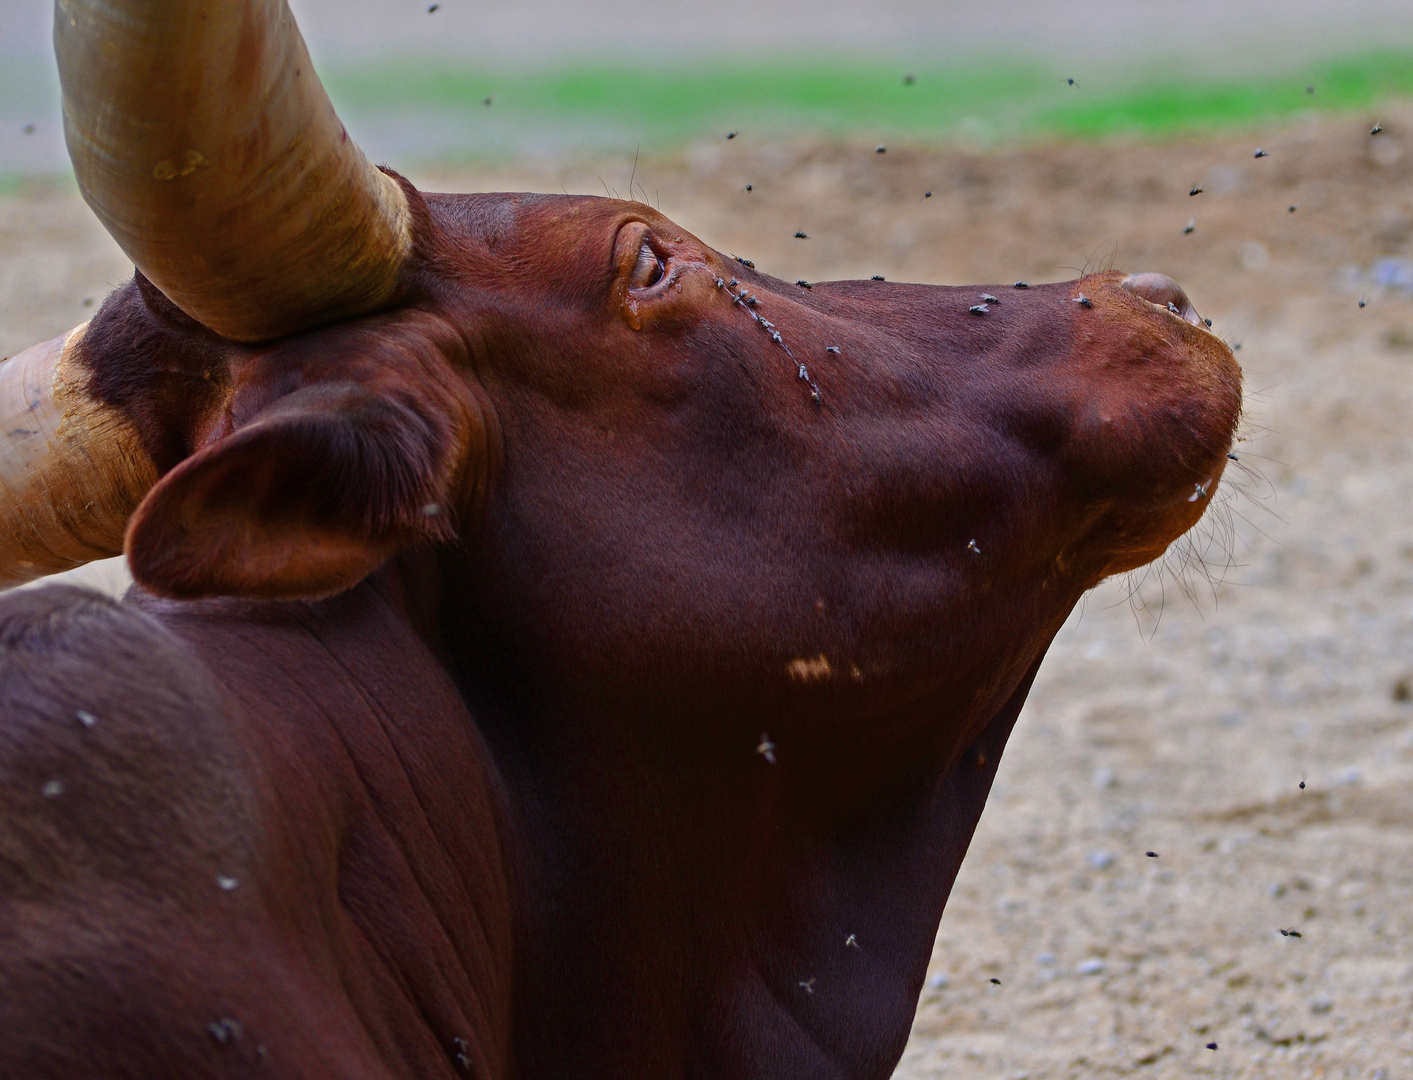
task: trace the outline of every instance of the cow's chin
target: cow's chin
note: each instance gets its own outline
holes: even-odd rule
[[[1217,492],[1221,471],[1219,467],[1211,480],[1200,488],[1196,486],[1191,494],[1149,515],[1145,515],[1141,523],[1131,523],[1122,519],[1114,524],[1112,535],[1118,544],[1110,549],[1110,559],[1101,576],[1108,577],[1136,570],[1163,557],[1174,544],[1199,525]]]

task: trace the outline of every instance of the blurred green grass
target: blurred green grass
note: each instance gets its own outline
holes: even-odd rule
[[[1000,58],[931,67],[831,57],[609,66],[577,64],[555,68],[494,70],[423,60],[359,67],[328,64],[324,78],[338,108],[367,116],[454,115],[464,124],[589,131],[650,140],[657,149],[736,129],[782,133],[815,133],[969,138],[1163,136],[1255,125],[1310,112],[1366,112],[1391,99],[1413,97],[1413,51],[1373,51],[1272,74],[1225,76],[1157,68],[1092,76],[1071,87],[1065,74],[1039,63]]]

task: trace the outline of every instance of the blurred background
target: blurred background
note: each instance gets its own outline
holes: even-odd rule
[[[509,155],[559,158],[567,151],[669,151],[719,128],[750,127],[756,134],[804,131],[993,141],[1021,136],[1156,133],[1371,105],[1389,91],[1413,92],[1413,5],[1404,0],[1358,0],[1337,4],[1306,0],[1070,0],[1022,0],[1000,5],[930,0],[717,0],[644,6],[622,0],[445,0],[437,6],[412,0],[303,0],[292,5],[336,104],[372,155],[400,163],[493,160]],[[44,0],[0,0],[0,173],[54,171],[65,164],[50,47],[50,10]]]
[[[1234,463],[1202,525],[1160,565],[1096,589],[1063,629],[1035,686],[945,916],[900,1077],[1342,1077],[1391,1080],[1413,1076],[1413,235],[1413,6],[1408,0],[956,3],[915,0],[734,0],[650,6],[600,0],[290,0],[342,119],[370,154],[432,189],[610,193],[649,201],[710,243],[787,280],[869,276],[949,283],[1059,280],[1105,266],[1173,273],[1237,353],[1247,375],[1247,415]],[[0,1],[0,357],[80,323],[132,270],[83,206],[66,171],[44,0]],[[81,572],[100,587],[122,589],[126,576],[117,560]]]

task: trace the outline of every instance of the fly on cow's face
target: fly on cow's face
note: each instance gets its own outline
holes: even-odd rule
[[[776,759],[775,754],[776,746],[766,733],[762,733],[756,751],[767,763],[772,765],[776,763]]]
[[[468,1074],[472,1072],[472,1062],[469,1056],[470,1044],[466,1039],[459,1037],[453,1037],[452,1041],[453,1047],[453,1059],[458,1068],[463,1072]]]

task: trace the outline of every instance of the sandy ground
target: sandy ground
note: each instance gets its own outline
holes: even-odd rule
[[[1062,279],[1086,264],[1162,270],[1177,275],[1221,334],[1240,346],[1250,392],[1242,462],[1194,541],[1204,563],[1175,557],[1165,572],[1100,587],[1060,634],[1031,697],[940,929],[931,976],[898,1077],[1413,1077],[1413,444],[1413,279],[1412,263],[1384,263],[1381,287],[1372,267],[1413,253],[1413,111],[1383,116],[1386,132],[1371,139],[1365,117],[1205,141],[982,150],[754,142],[749,134],[636,166],[642,193],[699,235],[787,279],[866,275],[940,282]],[[71,190],[53,186],[0,202],[0,356],[70,327],[128,270]],[[574,161],[557,170],[418,176],[424,184],[454,189],[629,190],[630,160]]]

